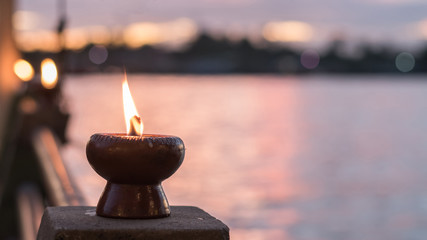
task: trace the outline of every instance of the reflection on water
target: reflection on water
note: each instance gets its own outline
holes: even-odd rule
[[[231,239],[423,239],[427,234],[427,127],[427,82],[419,81],[421,76],[399,81],[384,81],[387,77],[373,77],[372,82],[360,77],[335,76],[331,77],[297,77],[249,76],[171,76],[129,75],[128,79],[133,96],[144,121],[146,133],[160,133],[180,136],[186,144],[186,156],[181,169],[163,184],[171,205],[196,205],[218,217],[231,227]],[[64,151],[67,162],[89,202],[95,206],[105,183],[89,166],[84,155],[86,141],[94,132],[125,132],[121,95],[121,75],[77,75],[68,77],[65,90],[73,114],[69,132],[72,142]],[[353,78],[348,81],[337,81],[344,78]]]

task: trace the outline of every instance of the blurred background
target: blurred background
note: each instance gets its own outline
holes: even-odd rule
[[[425,239],[427,235],[427,111],[427,2],[422,0],[299,0],[202,0],[196,1],[148,0],[144,1],[80,0],[16,0],[13,16],[14,40],[21,57],[33,65],[36,74],[43,59],[52,58],[60,68],[63,100],[60,105],[70,113],[65,132],[68,142],[61,147],[61,153],[73,179],[89,205],[96,205],[105,183],[90,167],[85,156],[85,145],[91,135],[97,132],[125,132],[121,94],[124,67],[128,73],[129,84],[147,133],[171,134],[181,137],[186,145],[186,157],[180,170],[163,183],[170,205],[195,205],[207,211],[231,227],[231,239],[287,239],[292,240],[373,239]]]
[[[247,0],[217,1],[140,1],[134,0],[121,4],[109,0],[77,1],[19,0],[13,17],[17,45],[27,59],[36,60],[45,52],[59,52],[62,46],[57,42],[56,29],[60,18],[66,16],[67,26],[64,31],[64,44],[68,54],[66,68],[67,72],[121,71],[123,64],[132,72],[180,73],[290,73],[315,72],[349,72],[353,73],[372,72],[426,72],[427,52],[425,42],[427,35],[427,21],[425,15],[425,3],[420,0],[329,1],[269,1]]]

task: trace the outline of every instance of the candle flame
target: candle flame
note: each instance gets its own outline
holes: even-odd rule
[[[34,74],[34,72],[33,68],[29,62],[25,60],[21,59],[20,59],[16,61],[14,65],[14,71],[17,76],[24,82],[29,81],[33,78]]]
[[[58,75],[56,66],[53,60],[48,58],[47,58],[42,61],[41,66],[41,82],[43,87],[47,89],[52,89],[56,86],[58,78]]]
[[[126,72],[124,78],[122,85],[123,95],[124,112],[126,125],[128,135],[137,136],[144,134],[143,133],[143,124],[141,119],[137,111],[135,104],[131,95],[127,79]]]

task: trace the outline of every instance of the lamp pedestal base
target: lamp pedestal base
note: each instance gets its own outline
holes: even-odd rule
[[[104,191],[101,196],[96,209],[96,213],[98,216],[115,218],[159,218],[168,217],[170,214],[170,208],[162,187],[160,184],[154,185],[141,185],[119,184],[108,181]]]

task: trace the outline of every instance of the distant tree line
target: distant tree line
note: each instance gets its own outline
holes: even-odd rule
[[[183,49],[175,52],[158,47],[144,46],[138,49],[130,49],[125,47],[105,46],[108,54],[104,61],[95,62],[88,57],[94,45],[89,45],[78,51],[67,51],[62,54],[64,61],[63,68],[65,72],[81,73],[96,72],[122,71],[124,66],[128,72],[157,73],[287,73],[293,74],[300,73],[397,73],[402,72],[396,65],[396,58],[400,52],[392,48],[366,45],[361,45],[357,50],[357,56],[342,54],[343,41],[334,41],[330,43],[328,48],[319,53],[316,65],[308,69],[301,61],[301,50],[275,44],[266,44],[261,47],[256,47],[246,39],[235,42],[225,39],[218,39],[202,33],[196,40]],[[427,44],[424,49],[414,54],[413,59],[403,60],[406,65],[407,72],[416,73],[422,73],[427,72]],[[23,57],[37,65],[45,57],[57,58],[58,54],[39,52],[23,52]]]

